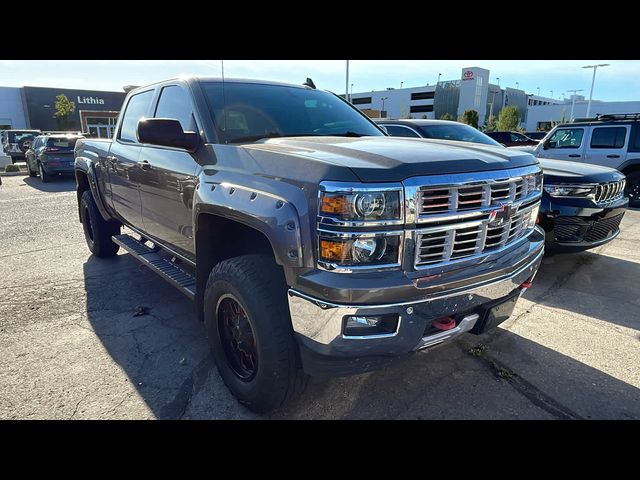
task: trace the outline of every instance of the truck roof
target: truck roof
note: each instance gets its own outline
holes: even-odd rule
[[[301,84],[296,84],[251,78],[243,78],[227,77],[223,78],[218,76],[181,76],[177,77],[168,78],[135,88],[130,92],[135,92],[139,90],[148,88],[155,85],[178,80],[190,83],[213,82],[221,82],[224,80],[225,83],[247,83],[268,85],[283,86],[298,88],[309,88]]]

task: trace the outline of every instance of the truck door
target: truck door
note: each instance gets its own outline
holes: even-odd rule
[[[580,161],[584,160],[585,141],[582,140],[586,138],[585,131],[591,127],[564,127],[558,129],[544,142],[537,147],[535,151],[537,156],[541,157],[561,160]]]
[[[594,126],[592,129],[591,137],[585,153],[585,162],[613,168],[617,169],[626,160],[627,152],[627,146],[629,137],[630,125],[612,125],[610,126]]]
[[[118,215],[127,223],[135,227],[142,228],[142,219],[139,189],[139,174],[142,170],[138,164],[141,147],[137,140],[136,131],[138,122],[142,117],[148,116],[154,91],[149,90],[130,97],[125,109],[119,130],[111,146],[106,162],[111,187],[113,207]]]
[[[140,173],[140,190],[144,228],[145,232],[184,252],[195,253],[193,241],[193,221],[192,217],[193,199],[196,183],[195,173],[198,165],[191,153],[178,148],[144,145],[139,159],[142,166]],[[154,118],[169,118],[178,120],[184,131],[198,131],[194,116],[190,93],[182,85],[167,85],[162,88],[154,114]]]

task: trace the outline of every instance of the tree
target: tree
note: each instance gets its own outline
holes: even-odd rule
[[[64,94],[59,94],[61,95],[56,96],[54,118],[58,119],[58,123],[63,127],[67,127],[69,116],[74,113],[75,107],[75,103],[69,100]]]
[[[513,131],[517,130],[520,123],[520,118],[519,114],[518,107],[514,105],[506,106],[500,110],[497,126],[498,131]]]
[[[485,127],[484,131],[491,132],[497,130],[498,121],[497,120],[495,116],[491,116],[485,123]]]
[[[462,120],[463,122],[476,128],[478,128],[478,120],[479,122],[478,112],[472,109],[468,109],[470,110],[465,110],[462,116]]]
[[[442,120],[455,120],[454,116],[449,113],[445,113],[439,118]]]

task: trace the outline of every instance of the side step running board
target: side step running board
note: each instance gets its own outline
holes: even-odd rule
[[[135,258],[178,288],[183,293],[193,300],[195,296],[196,284],[195,278],[190,274],[184,271],[174,264],[159,255],[150,248],[133,237],[126,234],[112,236],[112,240]]]

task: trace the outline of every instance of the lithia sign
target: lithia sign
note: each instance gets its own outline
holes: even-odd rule
[[[105,103],[104,99],[97,97],[85,97],[77,96],[77,103],[80,104],[97,104],[104,105]]]

